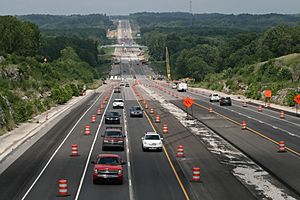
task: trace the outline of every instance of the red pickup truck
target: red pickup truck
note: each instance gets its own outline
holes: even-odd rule
[[[123,162],[120,156],[115,154],[99,154],[96,159],[97,160],[90,163],[94,164],[93,177],[93,183],[95,184],[103,182],[106,183],[113,183],[122,184],[123,182],[123,165],[125,165],[125,162]]]

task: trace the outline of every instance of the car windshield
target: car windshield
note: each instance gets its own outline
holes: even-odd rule
[[[132,110],[136,111],[140,111],[142,109],[139,107],[133,107]]]
[[[213,96],[218,96],[218,94],[213,94]]]
[[[123,100],[121,99],[115,99],[114,102],[123,102]]]
[[[100,157],[98,160],[97,164],[107,164],[114,165],[118,165],[120,164],[119,159],[118,157]]]
[[[159,140],[159,135],[146,135],[145,138],[147,140]]]
[[[118,112],[110,112],[106,114],[108,115],[106,116],[111,117],[118,117],[119,116]]]
[[[118,131],[107,131],[105,134],[105,136],[110,137],[118,138],[122,137],[122,133]]]

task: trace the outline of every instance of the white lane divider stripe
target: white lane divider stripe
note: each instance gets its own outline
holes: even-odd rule
[[[103,94],[104,93],[101,93],[94,103],[86,110],[84,114],[80,117],[76,123],[69,132],[61,143],[57,148],[48,161],[36,178],[24,195],[21,200],[23,200],[27,197],[29,193],[35,185],[45,171],[57,153],[68,138],[71,134],[75,128],[83,118],[89,111],[97,102]]]

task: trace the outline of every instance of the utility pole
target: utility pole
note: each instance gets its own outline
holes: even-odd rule
[[[170,63],[168,49],[166,46],[166,65],[167,79],[169,81],[171,81],[171,76]]]
[[[193,15],[192,4],[192,0],[190,0],[189,3],[189,12],[191,16],[191,26],[193,26]]]

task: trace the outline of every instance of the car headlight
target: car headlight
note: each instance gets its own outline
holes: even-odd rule
[[[96,173],[97,175],[98,171],[97,169],[96,169],[94,169],[94,173]]]
[[[123,170],[118,170],[118,174],[121,175],[119,174],[123,174]]]

